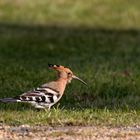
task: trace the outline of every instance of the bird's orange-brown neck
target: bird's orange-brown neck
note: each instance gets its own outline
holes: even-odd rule
[[[63,94],[67,84],[68,79],[66,78],[59,78],[56,80],[57,84],[57,85],[61,93]]]

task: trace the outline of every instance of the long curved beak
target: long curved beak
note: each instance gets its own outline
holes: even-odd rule
[[[78,80],[87,86],[88,86],[86,82],[85,82],[81,79],[78,77],[74,75],[73,74],[72,78]]]

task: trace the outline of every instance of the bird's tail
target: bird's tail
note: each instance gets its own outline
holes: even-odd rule
[[[20,102],[20,100],[13,98],[2,98],[4,99],[0,99],[0,102],[6,103],[9,102],[9,103]]]

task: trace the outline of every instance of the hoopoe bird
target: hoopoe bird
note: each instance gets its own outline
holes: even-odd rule
[[[73,73],[70,69],[63,66],[59,65],[48,64],[49,68],[57,71],[57,79],[54,81],[49,82],[44,84],[39,87],[32,90],[24,93],[16,97],[12,98],[8,98],[0,99],[0,102],[6,102],[4,103],[10,102],[10,103],[14,102],[18,102],[29,103],[36,108],[43,109],[47,108],[49,109],[55,104],[59,101],[64,93],[65,88],[67,84],[71,82],[72,79],[76,79],[80,81],[84,84],[86,85],[88,84],[81,79],[73,74]]]

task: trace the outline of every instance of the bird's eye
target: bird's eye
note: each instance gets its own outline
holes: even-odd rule
[[[68,74],[69,75],[71,75],[70,71]]]

